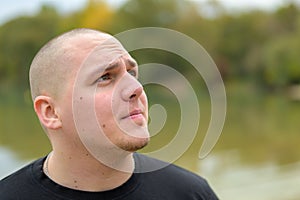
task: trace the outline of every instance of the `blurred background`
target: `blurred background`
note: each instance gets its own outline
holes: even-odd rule
[[[247,3],[243,1],[228,1],[137,0],[108,1],[90,0],[62,1],[12,1],[1,2],[0,30],[0,179],[34,159],[44,155],[50,151],[50,145],[33,111],[29,88],[28,73],[31,60],[40,47],[53,37],[72,28],[83,27],[93,28],[114,34],[133,28],[149,26],[168,28],[182,32],[195,40],[205,48],[215,62],[223,78],[227,94],[227,117],[221,137],[212,152],[203,160],[198,159],[199,150],[210,120],[210,99],[203,81],[195,75],[193,68],[187,61],[171,53],[159,50],[145,49],[131,52],[139,63],[155,62],[171,66],[185,76],[195,90],[200,91],[198,96],[201,119],[198,134],[193,143],[181,158],[176,161],[177,164],[205,177],[221,199],[264,199],[300,199],[300,54],[300,1],[252,1]],[[160,148],[173,138],[180,119],[180,112],[175,98],[167,89],[149,85],[145,87],[149,100],[150,106],[158,103],[163,105],[168,113],[168,119],[162,131],[153,137],[149,146],[143,151],[150,151]]]

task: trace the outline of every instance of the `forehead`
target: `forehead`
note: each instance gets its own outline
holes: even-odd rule
[[[121,58],[127,61],[130,65],[130,66],[134,65],[135,61],[124,48],[119,41],[110,35],[109,35],[104,37],[93,37],[86,40],[82,40],[78,41],[80,45],[78,45],[79,54],[77,59],[80,59],[81,61],[76,71],[77,73],[77,78],[81,77],[85,77],[95,73],[95,72],[100,73],[104,71],[104,70],[120,60]]]
[[[118,40],[111,36],[104,39],[95,43],[93,49],[89,51],[84,60],[81,67],[86,68],[92,68],[97,67],[97,68],[101,67],[101,68],[109,66],[111,64],[117,60],[122,57],[128,59],[132,59],[128,53],[121,44]]]

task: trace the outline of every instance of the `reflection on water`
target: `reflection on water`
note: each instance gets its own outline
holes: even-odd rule
[[[197,161],[196,160],[209,120],[210,112],[210,102],[203,97],[200,102],[202,119],[197,137],[185,155],[179,159],[178,164],[199,173],[208,180],[221,199],[230,200],[240,199],[245,200],[249,199],[253,200],[300,199],[300,155],[299,136],[300,102],[291,102],[284,97],[270,96],[256,96],[247,89],[241,86],[241,90],[233,92],[232,88],[228,90],[228,103],[227,122],[224,127],[222,135],[212,154],[203,160]],[[35,158],[45,155],[51,149],[47,137],[43,132],[31,106],[22,104],[0,103],[0,174],[1,178],[21,167]],[[157,101],[158,102],[165,102],[168,120],[162,132],[152,137],[149,146],[145,148],[145,152],[150,152],[165,146],[168,142],[172,140],[180,122],[180,111],[169,100]],[[157,102],[153,100],[152,104]],[[175,113],[177,109],[179,114]],[[229,149],[237,149],[233,151]]]
[[[211,185],[217,192],[221,199],[238,200],[242,199],[245,200],[265,200],[300,199],[300,192],[299,188],[300,182],[300,160],[299,162],[281,166],[271,162],[257,165],[243,165],[240,161],[238,151],[228,151],[211,155],[203,160],[199,161],[199,170],[201,175],[208,178]]]

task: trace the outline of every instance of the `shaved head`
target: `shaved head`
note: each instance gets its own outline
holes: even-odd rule
[[[113,37],[108,34],[98,31],[90,29],[74,29],[59,36],[53,39],[44,45],[37,54],[34,58],[31,64],[29,74],[31,93],[33,101],[37,96],[42,95],[50,96],[54,98],[58,98],[63,91],[65,86],[65,81],[69,79],[76,71],[83,60],[85,55],[98,45],[101,40]]]

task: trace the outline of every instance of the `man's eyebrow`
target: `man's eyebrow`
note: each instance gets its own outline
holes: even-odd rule
[[[115,62],[113,62],[107,66],[104,70],[105,71],[110,71],[115,69],[119,67],[120,67],[121,63],[121,61],[119,60]],[[132,68],[133,68],[138,66],[136,61],[132,59],[125,59],[125,64],[131,67]]]
[[[120,60],[110,63],[107,67],[102,66],[102,67],[100,67],[101,69],[102,68],[101,73],[103,73],[114,70],[117,68],[119,68],[121,65]],[[138,66],[136,61],[132,59],[126,59],[125,62],[125,64],[132,68],[136,67]],[[99,73],[99,67],[98,67],[96,68],[91,73],[91,74],[95,74],[95,72],[98,72]]]
[[[104,71],[110,71],[115,69],[119,67],[120,67],[120,62],[118,61],[116,62],[114,62],[110,64],[106,67],[105,67]]]
[[[137,62],[133,59],[126,59],[125,63],[127,64],[125,65],[128,65],[133,68],[138,66]]]

